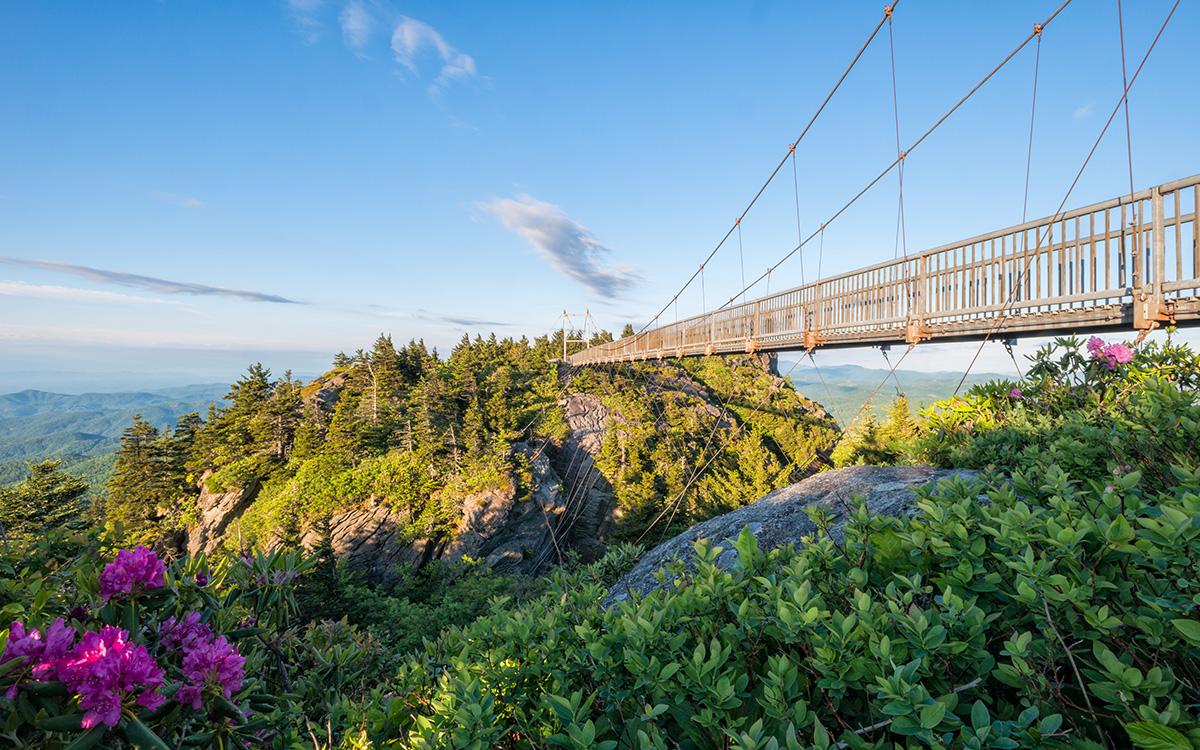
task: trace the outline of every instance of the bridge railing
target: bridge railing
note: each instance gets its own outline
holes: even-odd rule
[[[938,338],[979,338],[995,328],[999,318],[1012,334],[1124,326],[1143,328],[1177,319],[1200,320],[1200,245],[1197,240],[1196,217],[1200,199],[1200,174],[1041,219],[1017,225],[727,307],[584,350],[570,357],[575,364],[734,352],[909,342]]]

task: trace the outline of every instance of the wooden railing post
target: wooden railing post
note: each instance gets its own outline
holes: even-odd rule
[[[925,310],[925,292],[928,281],[928,255],[920,255],[919,260],[919,268],[909,304],[909,311],[905,336],[907,344],[915,344],[928,337],[924,324]]]
[[[1137,329],[1146,330],[1164,321],[1172,320],[1172,311],[1166,301],[1164,291],[1165,263],[1165,223],[1163,210],[1163,197],[1158,186],[1151,189],[1152,219],[1152,230],[1150,268],[1143,269],[1140,296],[1134,303],[1134,324]]]

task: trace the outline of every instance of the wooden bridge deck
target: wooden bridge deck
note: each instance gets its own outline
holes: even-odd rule
[[[574,365],[718,354],[978,339],[991,335],[1007,337],[1108,330],[1142,330],[1157,325],[1184,325],[1200,323],[1200,249],[1195,222],[1200,201],[1200,174],[1116,198],[839,275],[645,331],[637,335],[582,350],[569,358]]]

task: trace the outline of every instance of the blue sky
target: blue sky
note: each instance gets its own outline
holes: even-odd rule
[[[666,301],[728,227],[800,130],[881,13],[881,4],[752,2],[461,3],[348,0],[206,3],[162,2],[5,4],[0,21],[0,287],[0,387],[67,387],[89,379],[98,387],[228,379],[251,360],[318,373],[334,352],[366,346],[381,331],[447,348],[465,332],[536,335],[557,325],[561,309],[589,309],[607,328],[643,322]],[[1033,64],[1032,45],[905,162],[907,247],[917,250],[1020,221]],[[1044,33],[1030,198],[1030,216],[1052,214],[1122,89],[1115,1],[1075,0]],[[913,140],[1059,3],[973,3],[903,0],[895,13],[894,36],[902,141]],[[797,151],[802,226],[815,226],[892,160],[895,147],[887,37],[879,36]],[[1134,178],[1138,188],[1200,171],[1200,104],[1193,75],[1200,9],[1183,3],[1131,94]],[[890,258],[894,252],[896,185],[889,177],[827,231],[821,269],[827,274]],[[745,274],[755,277],[795,244],[795,197],[790,172],[775,183],[743,225]],[[1128,186],[1123,124],[1111,130],[1068,205],[1111,197]],[[1132,66],[1141,57],[1171,4],[1168,0],[1126,2],[1126,43]],[[737,246],[729,245],[706,270],[704,295],[710,307],[741,288]],[[970,354],[963,346],[920,348],[907,364],[927,369],[960,369]],[[800,283],[800,260],[794,259],[772,278],[772,290]],[[880,365],[879,353],[830,353],[826,359]],[[702,308],[698,286],[680,302],[681,316]],[[1001,352],[988,349],[983,368],[1011,367]]]

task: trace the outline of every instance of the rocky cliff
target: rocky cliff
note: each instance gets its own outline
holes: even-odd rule
[[[477,559],[502,572],[536,574],[571,556],[590,561],[600,558],[624,517],[614,482],[639,490],[651,505],[638,509],[637,525],[661,509],[661,497],[675,494],[674,486],[655,476],[669,468],[680,486],[690,473],[711,464],[704,451],[723,451],[725,443],[745,443],[751,433],[768,435],[763,461],[770,471],[790,470],[793,479],[816,470],[819,460],[805,466],[779,444],[821,430],[820,442],[828,442],[832,423],[820,407],[795,394],[784,380],[770,372],[770,360],[739,360],[740,380],[721,370],[725,392],[723,402],[697,371],[671,366],[606,373],[564,389],[557,404],[565,427],[556,439],[513,443],[508,448],[514,463],[529,469],[452,500],[460,517],[451,531],[434,538],[414,538],[414,521],[378,495],[346,505],[298,530],[299,542],[310,547],[327,533],[336,555],[377,581],[392,580],[400,569],[422,566],[433,560]],[[256,503],[261,483],[212,490],[207,472],[199,479],[198,521],[187,533],[188,552],[210,551],[239,544],[239,519]],[[309,384],[302,389],[303,408],[313,422],[328,425],[352,373],[343,368]],[[737,453],[724,453],[708,473],[723,472],[716,482],[740,502],[765,492],[735,494],[741,477]],[[692,456],[684,458],[676,452],[691,441]],[[782,419],[786,422],[781,437],[769,437]],[[729,438],[713,439],[720,431],[729,431]],[[774,422],[749,422],[766,417]]]

